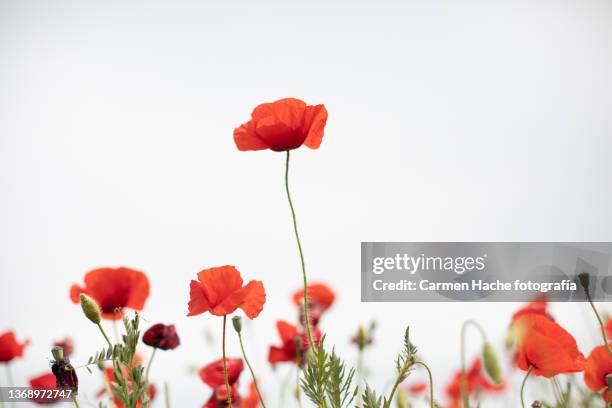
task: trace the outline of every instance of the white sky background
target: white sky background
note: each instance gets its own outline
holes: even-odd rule
[[[272,406],[278,406],[276,381],[286,370],[274,375],[265,362],[268,345],[278,342],[273,323],[278,319],[296,320],[288,297],[300,284],[299,264],[283,187],[284,155],[270,152],[239,153],[232,140],[232,129],[246,120],[255,104],[290,96],[326,105],[330,115],[320,150],[301,149],[293,154],[292,184],[311,280],[325,280],[339,291],[338,303],[322,322],[330,340],[350,362],[356,355],[347,340],[360,322],[380,319],[376,342],[369,355],[373,383],[380,387],[390,378],[404,326],[411,324],[414,341],[433,368],[439,392],[459,362],[459,328],[465,318],[477,318],[500,345],[514,304],[359,304],[360,241],[551,241],[612,240],[612,23],[612,4],[608,1],[316,1],[288,3],[223,1],[113,1],[101,2],[0,0],[0,331],[11,328],[33,340],[26,357],[12,367],[19,383],[46,370],[51,340],[71,334],[77,343],[76,365],[103,345],[98,332],[68,299],[69,286],[94,267],[127,265],[147,272],[153,288],[143,316],[151,322],[176,323],[183,343],[179,349],[159,355],[151,372],[154,382],[170,381],[175,407],[201,406],[211,393],[187,367],[202,365],[220,356],[204,342],[203,331],[220,329],[221,320],[210,316],[185,318],[189,281],[204,267],[235,263],[246,279],[263,279],[269,296],[264,312],[247,330],[248,346]],[[585,354],[597,338],[593,319],[584,305],[554,305],[555,316],[575,334]],[[100,386],[100,378],[83,371],[80,377],[86,395]],[[237,340],[230,331],[229,355],[238,355]],[[475,335],[469,349],[475,352],[479,344]]]

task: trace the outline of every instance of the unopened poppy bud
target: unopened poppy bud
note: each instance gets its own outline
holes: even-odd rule
[[[100,324],[101,320],[101,311],[99,306],[95,300],[89,296],[85,294],[81,293],[80,296],[80,303],[83,311],[86,317],[95,324]]]
[[[241,333],[242,327],[242,320],[240,316],[234,316],[232,319],[232,323],[234,328],[237,333]]]
[[[587,272],[583,272],[578,275],[579,281],[582,286],[583,286],[584,290],[588,293],[590,281],[590,276]]]
[[[63,359],[64,357],[63,348],[58,346],[54,346],[51,350],[52,355],[54,359],[54,361],[59,361]]]
[[[483,356],[484,364],[486,372],[493,381],[497,384],[501,384],[503,380],[499,363],[495,350],[489,342],[485,342],[483,348]]]
[[[612,374],[607,374],[605,377],[605,381],[608,388],[611,389],[612,389]]]
[[[531,406],[533,408],[542,408],[543,405],[542,404],[540,401],[537,400],[533,402]]]

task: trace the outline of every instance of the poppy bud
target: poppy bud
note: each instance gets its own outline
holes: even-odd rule
[[[495,350],[489,342],[485,342],[483,346],[483,359],[486,372],[491,379],[497,384],[501,384],[503,380],[499,363]]]
[[[143,335],[143,342],[152,347],[164,350],[174,349],[180,345],[180,340],[176,332],[176,329],[174,325],[166,325],[159,323],[150,327]]]
[[[232,319],[232,323],[234,328],[237,333],[241,333],[242,327],[242,320],[240,316],[234,316]]]
[[[63,351],[61,347],[52,347],[52,353],[54,360],[51,369],[56,381],[57,388],[70,389],[76,393],[78,390],[78,379],[75,368],[71,365],[69,360],[67,357],[63,357]]]
[[[100,324],[101,320],[101,311],[99,306],[95,300],[89,296],[81,292],[80,297],[80,303],[83,311],[85,315],[89,320],[95,324]]]
[[[590,276],[587,272],[583,272],[578,275],[579,281],[582,286],[583,286],[584,290],[588,293],[590,281]]]

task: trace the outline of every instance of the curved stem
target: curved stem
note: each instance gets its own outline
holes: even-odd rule
[[[520,396],[522,408],[525,408],[524,395],[524,390],[526,382],[533,369],[533,366],[530,366],[522,382],[520,390]]]
[[[293,222],[294,232],[298,248],[301,264],[303,283],[303,306],[304,322],[306,329],[310,347],[308,348],[313,350],[317,348],[317,346],[313,340],[309,315],[308,304],[308,282],[304,257],[304,255],[299,235],[296,215],[291,196],[289,186],[289,172],[290,152],[288,149],[286,152],[285,187],[288,201],[291,212]]]
[[[97,325],[99,329],[106,341],[109,347],[112,348],[113,346],[108,336],[100,323],[97,324]]]
[[[148,362],[145,374],[145,379],[147,386],[149,383],[149,374],[153,359],[154,359],[157,349],[155,346],[151,355]]]
[[[229,407],[232,408],[231,390],[228,379],[227,367],[226,348],[226,323],[227,317],[225,314],[223,317],[222,341],[222,349],[223,367],[223,371],[224,379],[227,395],[227,402]]]
[[[607,336],[604,323],[596,308],[588,290],[585,289],[586,296],[589,303],[598,321],[598,322],[603,340],[609,354],[612,356],[612,349],[610,346]]]
[[[421,361],[415,361],[415,364],[419,364],[421,365],[427,370],[429,379],[430,400],[430,407],[433,408],[436,406],[434,401],[433,380],[433,376],[431,371],[428,365]]]
[[[259,388],[258,382],[255,375],[254,371],[247,357],[247,355],[244,348],[242,336],[240,332],[238,332],[238,336],[241,349],[243,357],[246,363],[252,377],[254,385],[260,401],[263,408],[266,408],[262,395]]]
[[[463,408],[469,408],[469,397],[467,377],[466,360],[465,356],[466,336],[467,329],[470,325],[476,328],[479,332],[481,336],[483,341],[486,342],[486,334],[484,330],[480,324],[474,320],[466,320],[463,324],[461,328],[461,336],[460,343],[461,351],[460,355],[461,361],[461,385],[460,389],[463,403]]]

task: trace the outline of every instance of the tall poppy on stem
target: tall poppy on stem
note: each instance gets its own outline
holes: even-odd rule
[[[608,352],[608,349],[606,345],[601,345],[592,350],[587,359],[585,364],[584,377],[585,384],[593,391],[601,394],[604,399],[608,404],[612,403],[612,358]]]
[[[241,404],[241,399],[238,393],[238,380],[243,369],[243,363],[241,359],[237,358],[228,358],[215,361],[201,368],[199,374],[201,380],[213,390],[213,394],[207,402],[202,408],[217,408],[225,405],[225,403],[231,406],[232,401]]]
[[[268,149],[279,152],[286,151],[285,178],[285,187],[293,223],[293,227],[301,264],[303,284],[303,311],[307,334],[311,344],[315,344],[312,333],[308,307],[308,281],[303,251],[299,234],[296,215],[289,188],[289,173],[290,151],[304,145],[312,149],[317,149],[321,144],[328,115],[324,105],[307,105],[304,101],[294,98],[286,98],[274,102],[261,104],[253,110],[250,120],[234,130],[234,140],[238,149],[242,151]]]
[[[197,274],[198,280],[192,280],[190,284],[190,300],[188,306],[189,311],[188,316],[193,316],[208,312],[214,315],[223,317],[222,340],[223,371],[225,379],[227,403],[232,408],[232,396],[230,384],[227,377],[227,362],[225,349],[227,316],[239,308],[243,310],[249,319],[255,319],[262,310],[266,299],[265,291],[262,282],[253,280],[243,286],[243,281],[239,271],[233,266],[227,265],[203,270]]]

